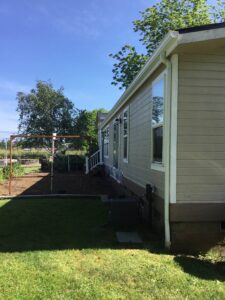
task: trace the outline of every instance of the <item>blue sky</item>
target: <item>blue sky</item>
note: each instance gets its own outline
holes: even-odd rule
[[[22,91],[28,92],[35,84],[36,80],[51,80],[56,89],[62,85],[65,89],[65,94],[74,102],[76,107],[84,109],[91,109],[103,107],[107,109],[111,108],[122,92],[110,84],[112,79],[112,59],[108,57],[109,53],[117,52],[123,44],[128,43],[138,46],[138,35],[132,31],[132,20],[139,18],[139,11],[142,11],[156,1],[138,0],[66,0],[62,1],[58,0],[5,0],[1,0],[0,9],[0,34],[1,38],[0,57],[0,131],[13,131],[17,130],[16,93]]]

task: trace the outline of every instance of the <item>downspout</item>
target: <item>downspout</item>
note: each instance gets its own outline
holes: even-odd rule
[[[166,83],[166,108],[165,113],[166,111],[165,119],[167,123],[169,126],[165,126],[164,129],[165,133],[164,134],[165,139],[164,154],[165,177],[164,198],[164,219],[165,239],[165,246],[166,248],[170,248],[171,243],[170,230],[170,216],[169,212],[170,208],[170,143],[171,143],[170,139],[171,125],[170,126],[171,121],[170,119],[171,113],[171,99],[172,67],[171,61],[167,58],[165,52],[160,55],[160,56],[162,63],[166,65],[167,70]]]

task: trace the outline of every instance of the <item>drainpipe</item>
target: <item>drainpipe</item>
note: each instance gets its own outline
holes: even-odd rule
[[[170,60],[166,58],[166,56],[165,51],[160,57],[163,64],[167,67],[166,86],[166,118],[165,116],[166,122],[170,125],[165,127],[164,131],[165,129],[164,137],[168,137],[164,140],[166,140],[164,148],[164,154],[165,176],[164,198],[164,210],[165,242],[165,246],[166,248],[170,248],[171,243],[170,230],[169,205],[170,207],[170,135],[171,131],[170,118],[171,112],[170,114],[171,106],[171,83],[172,83],[171,79],[172,73],[172,65]]]

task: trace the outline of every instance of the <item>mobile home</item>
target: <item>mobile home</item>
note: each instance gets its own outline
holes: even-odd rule
[[[164,233],[166,246],[181,250],[198,249],[208,249],[219,244],[224,245],[225,231],[225,23],[177,30],[168,33],[149,60],[108,114],[99,122],[99,139],[101,158],[109,175],[141,197],[145,198],[145,190],[147,183],[153,187],[153,224],[156,229]]]

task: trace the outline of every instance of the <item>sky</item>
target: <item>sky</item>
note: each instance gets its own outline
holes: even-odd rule
[[[0,139],[10,131],[16,131],[18,123],[16,95],[18,91],[28,92],[34,87],[37,80],[51,80],[55,88],[64,87],[66,96],[74,103],[76,108],[91,110],[95,108],[102,108],[110,109],[118,99],[123,92],[116,87],[111,85],[113,60],[109,57],[109,53],[114,53],[120,50],[121,46],[127,43],[137,46],[138,50],[143,51],[138,40],[139,36],[132,29],[132,21],[140,17],[139,13],[156,2],[147,0],[56,0],[0,0],[0,35],[1,41],[0,56]]]

